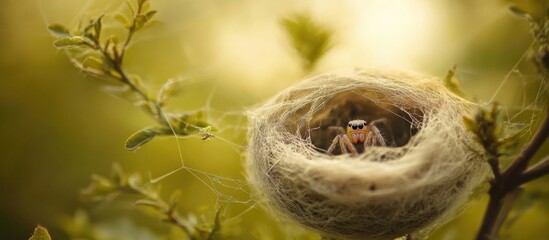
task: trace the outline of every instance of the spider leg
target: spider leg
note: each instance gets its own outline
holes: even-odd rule
[[[333,139],[331,144],[327,150],[327,154],[332,155],[332,151],[334,150],[336,145],[337,145],[338,142],[340,142],[340,135],[335,135],[337,136]]]
[[[342,154],[347,154],[348,152],[344,141],[346,140],[343,138],[347,136],[345,135],[339,135],[340,141],[339,140],[340,149]]]
[[[333,139],[331,144],[327,150],[328,155],[332,155],[332,153],[337,145],[339,143],[342,154],[348,153],[347,152],[347,150],[343,141],[343,136],[346,136],[345,131],[346,130],[342,127],[335,126],[331,126],[327,128],[328,137],[330,134],[330,133],[334,131],[339,132]]]
[[[345,149],[344,153],[347,153],[345,146],[349,148],[349,152],[350,151],[352,156],[358,155],[357,154],[357,150],[353,144],[351,142],[349,138],[346,134],[342,134],[344,135],[340,135],[340,143],[343,153],[343,149]]]
[[[371,131],[369,131],[366,138],[364,142],[364,148],[368,147],[366,146],[371,146],[374,144],[372,143],[373,137],[373,132]]]
[[[377,127],[373,126],[371,127],[374,137],[374,145],[378,145],[375,143],[378,143],[385,148],[386,144],[385,140],[381,134],[381,133]]]
[[[389,126],[388,119],[386,118],[379,118],[381,119],[374,120],[369,122],[368,124],[372,129],[376,125],[380,123],[384,124],[385,125],[385,129],[388,133],[392,142],[393,146],[395,142],[395,137],[390,127]],[[385,142],[385,139],[383,139],[383,142]],[[378,131],[379,133],[379,129],[376,128]],[[384,146],[387,144],[383,145]]]
[[[341,134],[345,134],[346,132],[344,128],[342,127],[335,126],[331,126],[327,128],[329,134],[330,133],[333,131],[338,131],[340,135]]]

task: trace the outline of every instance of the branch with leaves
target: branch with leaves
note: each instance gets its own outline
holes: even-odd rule
[[[194,240],[208,240],[216,238],[220,233],[221,228],[220,213],[219,208],[216,214],[213,224],[205,223],[198,223],[195,216],[190,214],[183,218],[176,208],[178,200],[178,194],[173,194],[170,201],[166,201],[161,198],[156,188],[150,183],[144,183],[140,174],[128,174],[124,173],[120,166],[115,164],[112,171],[111,178],[98,175],[93,175],[91,184],[86,188],[81,191],[81,195],[84,200],[93,201],[108,201],[122,194],[129,195],[136,197],[135,205],[142,207],[151,208],[162,216],[161,221],[168,223],[181,229],[188,238]]]
[[[121,43],[116,35],[106,37],[102,36],[104,15],[91,19],[87,25],[70,32],[64,25],[56,24],[49,26],[50,32],[58,39],[53,43],[56,47],[67,51],[73,64],[82,71],[116,86],[123,94],[130,95],[129,99],[158,123],[158,125],[145,128],[131,135],[126,142],[126,148],[131,151],[135,150],[157,136],[185,136],[200,134],[209,137],[213,136],[209,133],[215,129],[206,121],[203,111],[176,113],[167,111],[164,107],[169,97],[177,91],[178,82],[174,80],[168,80],[156,95],[143,86],[139,77],[128,74],[125,70],[123,65],[126,51],[130,46],[136,33],[146,27],[157,12],[150,9],[150,2],[146,0],[138,0],[134,6],[128,2],[128,7],[132,15],[128,17],[118,13],[114,19],[121,23],[126,31],[125,38]]]
[[[501,158],[513,155],[511,150],[516,143],[516,134],[509,135],[505,133],[506,126],[503,122],[499,106],[493,103],[490,107],[480,107],[475,115],[471,117],[464,117],[465,126],[475,135],[475,140],[483,146],[487,161],[491,168],[494,178],[490,181],[489,200],[483,222],[476,238],[480,240],[496,239],[500,228],[507,217],[515,201],[521,195],[523,185],[544,176],[549,174],[549,156],[543,157],[537,164],[530,166],[534,156],[549,137],[549,102],[546,103],[545,119],[529,143],[525,145],[506,168],[501,167]],[[536,22],[529,14],[512,6],[511,11],[529,22],[535,37],[540,45],[536,53],[536,61],[540,74],[540,81],[544,81],[547,77],[549,72],[549,18],[547,17],[540,22]]]

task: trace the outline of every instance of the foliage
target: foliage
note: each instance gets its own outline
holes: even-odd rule
[[[295,14],[293,17],[282,19],[281,23],[291,42],[293,47],[299,56],[302,62],[303,68],[307,71],[313,70],[318,61],[329,51],[332,46],[332,31],[325,27],[315,22],[308,16],[304,14]]]
[[[549,11],[546,16],[539,18],[535,18],[527,12],[517,7],[513,6],[510,7],[510,11],[517,16],[525,20],[529,23],[531,31],[536,40],[538,47],[536,50],[534,59],[537,66],[540,71],[544,71],[546,74],[549,69]]]
[[[86,188],[81,191],[81,195],[84,200],[93,201],[109,201],[120,195],[130,195],[136,198],[134,205],[143,208],[149,208],[158,213],[162,221],[177,227],[190,239],[203,240],[217,239],[220,235],[221,227],[220,210],[218,209],[212,224],[208,223],[199,222],[194,214],[187,214],[184,216],[177,211],[177,206],[179,194],[174,193],[168,202],[160,197],[159,189],[150,183],[144,182],[142,177],[139,173],[128,174],[123,171],[119,165],[115,164],[113,166],[111,178],[99,175],[93,175],[91,184]]]
[[[470,132],[474,133],[475,137],[474,139],[484,147],[489,159],[498,158],[506,154],[510,154],[516,144],[517,134],[511,134],[505,131],[509,129],[503,120],[500,105],[494,103],[489,106],[480,106],[477,110],[476,114],[473,117],[465,116],[463,118],[465,125]]]
[[[134,35],[150,24],[157,12],[150,9],[150,2],[146,0],[137,0],[135,4],[126,2],[132,16],[126,16],[120,12],[115,18],[126,29],[125,39],[120,42],[117,35],[103,36],[104,15],[91,19],[88,24],[73,31],[60,24],[51,24],[48,29],[56,39],[54,45],[58,48],[66,51],[72,62],[77,68],[86,73],[105,81],[111,92],[127,99],[156,121],[157,125],[144,128],[131,135],[126,142],[126,149],[132,151],[137,149],[157,136],[186,136],[202,134],[204,139],[212,137],[211,131],[215,130],[207,121],[205,115],[202,111],[188,112],[168,112],[164,107],[169,98],[177,93],[181,85],[179,81],[169,79],[156,94],[144,87],[139,77],[128,74],[124,68],[125,53],[131,45]],[[177,210],[177,193],[168,201],[163,200],[155,187],[150,183],[144,183],[140,174],[125,174],[119,166],[115,164],[111,178],[93,174],[91,184],[80,193],[85,200],[96,201],[103,201],[110,200],[122,194],[132,195],[136,197],[135,206],[149,208],[156,212],[162,217],[162,221],[178,227],[190,239],[216,239],[221,229],[220,212],[218,211],[212,224],[199,222],[193,214],[187,214],[183,217]],[[102,234],[87,220],[85,213],[80,212],[75,219],[65,221],[65,227],[78,235],[96,238]]]
[[[481,144],[485,151],[494,177],[490,182],[489,194],[490,198],[481,227],[476,239],[496,239],[500,230],[511,211],[515,202],[521,203],[513,213],[507,225],[511,224],[527,209],[532,205],[532,200],[540,197],[535,195],[526,195],[521,201],[516,200],[523,195],[523,185],[543,176],[549,174],[549,156],[545,156],[536,165],[528,166],[549,136],[549,109],[545,110],[545,119],[530,142],[525,145],[508,166],[502,169],[500,165],[502,156],[514,153],[512,146],[516,145],[516,135],[506,136],[504,130],[508,127],[503,123],[498,104],[492,103],[491,108],[479,107],[477,113],[472,117],[464,117],[465,126],[475,135],[475,140]],[[529,22],[531,29],[538,44],[534,60],[538,68],[540,80],[545,80],[549,71],[549,14],[539,21],[535,20],[530,14],[516,7],[510,7],[511,12]],[[549,108],[549,103],[545,103],[545,108]]]
[[[132,41],[134,34],[148,25],[156,14],[156,10],[149,10],[150,4],[148,0],[138,0],[136,6],[128,5],[132,16],[128,17],[118,13],[115,19],[124,25],[127,32],[125,40],[120,42],[116,35],[102,37],[104,16],[100,16],[90,20],[88,24],[73,31],[68,30],[65,26],[58,24],[49,25],[49,32],[58,39],[53,44],[58,48],[68,51],[74,65],[84,72],[98,78],[106,80],[106,82],[115,86],[110,89],[124,96],[156,121],[158,125],[144,128],[131,135],[126,143],[126,149],[133,151],[157,136],[167,136],[171,135],[184,136],[199,134],[210,136],[210,132],[215,129],[207,121],[201,112],[169,112],[164,109],[167,100],[176,92],[179,85],[176,80],[168,80],[158,93],[154,94],[144,87],[139,77],[128,74],[123,67],[124,57],[126,52]]]
[[[454,65],[448,72],[446,76],[443,80],[444,85],[451,91],[457,95],[461,97],[465,97],[465,93],[462,90],[459,84],[459,82],[455,75],[456,73],[457,65]]]
[[[51,238],[47,229],[41,226],[37,226],[34,231],[33,235],[28,239],[30,240],[51,240]]]

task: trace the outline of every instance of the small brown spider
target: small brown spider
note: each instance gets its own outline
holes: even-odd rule
[[[330,130],[336,130],[340,132],[333,140],[327,151],[327,153],[331,155],[337,144],[339,143],[340,148],[342,154],[346,154],[349,150],[354,157],[357,153],[357,148],[352,144],[363,143],[365,149],[368,146],[386,146],[386,142],[378,128],[375,125],[376,123],[385,121],[385,119],[381,119],[373,121],[368,122],[364,120],[350,120],[345,130],[343,127],[337,127],[333,126],[328,128]]]

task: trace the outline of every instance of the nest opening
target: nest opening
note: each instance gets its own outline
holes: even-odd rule
[[[400,147],[405,145],[409,142],[410,138],[419,132],[423,118],[423,114],[419,109],[415,108],[402,109],[384,101],[387,99],[383,94],[369,90],[364,90],[360,91],[355,89],[349,91],[345,91],[335,95],[329,100],[323,108],[315,112],[308,125],[309,129],[305,128],[301,129],[301,136],[310,136],[311,142],[318,151],[326,151],[334,138],[339,132],[328,129],[331,127],[345,127],[349,121],[358,119],[368,121],[366,122],[381,120],[376,126],[380,131],[387,144],[387,147]],[[354,145],[360,154],[364,151],[362,143]],[[337,147],[332,154],[337,155],[341,155],[341,150]]]

